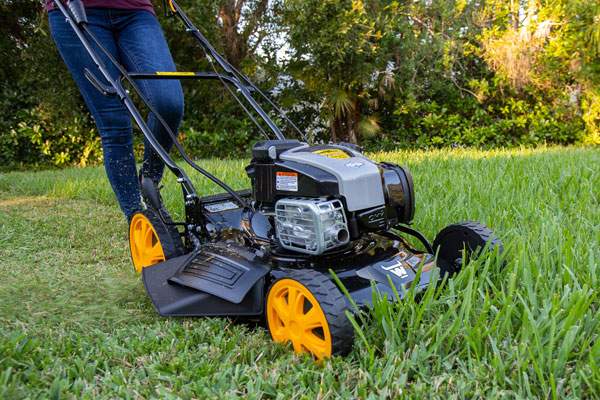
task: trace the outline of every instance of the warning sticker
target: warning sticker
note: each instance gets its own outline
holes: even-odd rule
[[[240,207],[236,204],[230,201],[225,201],[227,202],[215,203],[206,205],[205,208],[211,213],[216,213],[225,211],[239,208]]]
[[[298,192],[298,174],[294,172],[276,172],[276,190],[287,191],[291,191]]]

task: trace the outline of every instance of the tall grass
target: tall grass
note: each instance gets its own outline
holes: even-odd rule
[[[492,227],[505,244],[505,266],[494,256],[473,262],[453,280],[430,287],[418,297],[411,295],[397,305],[377,298],[368,320],[358,326],[359,334],[351,355],[318,364],[271,343],[263,329],[219,319],[162,319],[155,314],[138,278],[133,274],[127,255],[126,228],[101,168],[0,174],[0,397],[49,397],[53,395],[80,397],[283,398],[391,398],[405,397],[474,398],[599,398],[600,388],[600,264],[600,151],[592,148],[550,148],[537,150],[483,151],[469,150],[378,153],[372,157],[408,165],[415,178],[417,201],[415,225],[430,237],[450,222],[477,219]],[[202,164],[238,188],[247,187],[242,161],[208,160]],[[169,207],[178,208],[181,196],[175,182],[168,177],[163,193]],[[198,190],[206,194],[219,191],[198,178]]]

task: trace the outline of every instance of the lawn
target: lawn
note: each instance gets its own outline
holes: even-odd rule
[[[126,227],[101,168],[0,174],[0,398],[237,398],[424,398],[600,398],[600,150],[582,148],[545,148],[537,150],[475,151],[467,150],[379,153],[373,157],[408,165],[415,178],[417,201],[415,226],[431,237],[446,224],[464,220],[479,220],[491,226],[506,245],[506,266],[494,258],[474,262],[448,284],[430,288],[418,302],[411,298],[396,306],[378,301],[350,355],[317,364],[307,357],[296,357],[288,347],[272,344],[265,329],[224,319],[165,319],[156,315],[139,278],[133,271],[128,255]],[[209,160],[202,164],[240,189],[248,185],[243,172],[244,161]],[[178,209],[179,192],[169,177],[164,195],[171,208]],[[197,187],[206,194],[216,190],[201,180]]]

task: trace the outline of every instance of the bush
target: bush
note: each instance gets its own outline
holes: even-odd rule
[[[584,127],[583,120],[572,112],[570,108],[547,104],[542,100],[527,101],[510,97],[501,100],[480,103],[475,99],[466,97],[455,103],[439,103],[435,101],[399,101],[393,113],[395,128],[375,138],[369,140],[368,147],[388,150],[398,147],[431,147],[460,146],[490,147],[533,146],[546,143],[563,144],[575,143],[581,140]]]
[[[9,96],[4,98],[12,105],[3,107],[3,111],[7,112],[0,124],[3,133],[0,137],[0,163],[3,167],[12,169],[22,167],[55,165],[59,167],[71,165],[84,166],[102,161],[102,154],[99,138],[87,113],[82,110],[68,110],[64,112],[49,108],[43,102],[36,106],[29,104],[21,104]]]
[[[184,147],[190,156],[198,158],[205,158],[218,157],[233,158],[247,155],[250,144],[253,140],[252,129],[247,123],[242,123],[237,129],[227,130],[197,130],[192,127],[185,128],[181,130],[180,137]]]

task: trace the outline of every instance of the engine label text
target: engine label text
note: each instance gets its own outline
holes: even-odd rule
[[[298,192],[298,174],[294,172],[276,172],[276,190],[287,191],[291,191]]]

